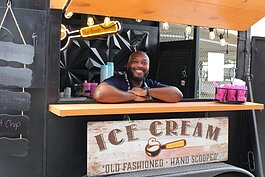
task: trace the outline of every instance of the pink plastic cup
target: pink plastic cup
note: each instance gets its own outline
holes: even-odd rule
[[[90,93],[92,97],[94,94],[94,92],[98,84],[99,83],[90,83],[90,90],[91,92]]]

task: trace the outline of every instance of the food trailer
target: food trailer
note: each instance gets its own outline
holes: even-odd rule
[[[0,52],[0,176],[7,177],[20,176],[57,177],[114,176],[234,176],[264,176],[264,142],[262,137],[264,120],[263,111],[265,99],[261,92],[264,81],[263,75],[264,71],[263,50],[264,38],[250,38],[249,28],[264,16],[265,3],[259,0],[251,1],[188,1],[184,0],[161,2],[163,1],[130,1],[114,0],[108,1],[96,0],[26,0],[22,2],[17,0],[0,1]],[[151,60],[150,78],[167,81],[167,77],[177,82],[176,86],[181,87],[184,97],[183,101],[176,103],[151,102],[142,103],[101,104],[89,99],[66,97],[61,98],[60,92],[69,94],[68,86],[73,91],[78,88],[73,85],[85,82],[100,83],[100,66],[112,61],[116,72],[122,71],[133,48],[146,51]],[[237,40],[236,77],[246,81],[248,88],[248,100],[241,103],[221,103],[213,99],[209,100],[196,99],[198,44],[199,26],[209,28],[219,28],[239,31]],[[159,22],[169,22],[195,26],[194,39],[179,43],[159,43]],[[88,14],[95,16],[98,21],[94,24],[87,25]],[[104,16],[113,17],[107,26],[104,20]],[[186,74],[182,75],[183,67]]]

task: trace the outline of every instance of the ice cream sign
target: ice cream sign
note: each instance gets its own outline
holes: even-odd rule
[[[135,171],[174,167],[179,166],[225,161],[228,159],[228,117],[216,117],[212,118],[200,118],[170,119],[148,120],[124,121],[87,122],[87,174],[89,176],[131,172]]]

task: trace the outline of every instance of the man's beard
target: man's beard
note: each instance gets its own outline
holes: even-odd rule
[[[144,75],[144,77],[136,77],[133,73],[132,69],[130,68],[129,67],[127,71],[128,77],[128,78],[132,80],[132,81],[139,82],[143,81],[144,78],[148,76],[149,72],[146,72]]]

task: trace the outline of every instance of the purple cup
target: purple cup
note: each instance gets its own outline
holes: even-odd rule
[[[99,83],[90,83],[90,90],[91,92],[90,93],[92,97],[94,94],[94,92],[98,84]]]
[[[88,97],[91,96],[91,83],[88,83],[84,82],[83,85],[83,90],[84,96]]]

